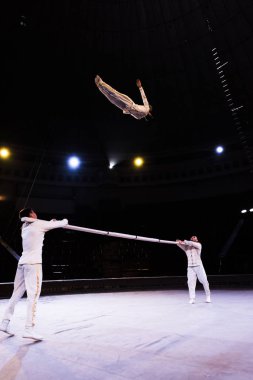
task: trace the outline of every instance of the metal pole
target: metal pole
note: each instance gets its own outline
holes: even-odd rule
[[[103,235],[113,237],[123,238],[133,240],[138,240],[150,242],[165,244],[177,244],[176,241],[163,240],[155,238],[152,238],[134,235],[120,233],[94,229],[70,225],[67,225],[63,227],[64,229],[73,230],[77,231],[90,233]]]

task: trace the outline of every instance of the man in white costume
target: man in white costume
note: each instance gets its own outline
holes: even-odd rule
[[[210,303],[211,301],[209,285],[204,267],[201,259],[201,255],[202,245],[198,240],[197,236],[192,236],[190,240],[176,240],[177,244],[181,249],[185,251],[187,257],[188,263],[187,273],[189,293],[190,298],[189,303],[194,304],[195,302],[195,293],[197,278],[203,286],[205,291],[206,297],[206,302]]]
[[[44,338],[34,331],[36,310],[37,302],[41,292],[42,278],[42,250],[45,233],[53,229],[63,227],[68,224],[68,220],[64,219],[59,221],[55,220],[48,221],[38,220],[37,215],[31,208],[26,208],[20,211],[19,216],[23,223],[21,231],[23,251],[18,263],[17,269],[14,282],[14,289],[6,310],[4,314],[2,322],[0,326],[0,330],[10,335],[13,335],[9,328],[10,319],[14,313],[14,310],[17,303],[22,297],[26,290],[27,296],[27,313],[24,333],[22,337],[37,340],[41,340]]]
[[[136,84],[140,91],[141,96],[143,101],[143,105],[139,105],[134,103],[132,99],[127,96],[123,94],[118,92],[105,82],[97,75],[95,78],[95,82],[99,90],[107,97],[109,101],[122,110],[124,114],[129,114],[135,118],[138,119],[146,118],[148,116],[152,117],[151,113],[152,109],[151,105],[149,104],[140,80],[138,79],[136,80]]]

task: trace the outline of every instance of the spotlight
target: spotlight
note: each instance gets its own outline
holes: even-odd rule
[[[137,167],[141,167],[144,163],[144,162],[143,158],[139,157],[136,157],[134,160],[134,165]]]
[[[80,164],[81,163],[79,158],[76,156],[71,156],[68,160],[68,164],[69,168],[74,170],[78,168],[79,168]]]
[[[217,146],[215,150],[217,154],[219,154],[223,153],[224,149],[222,146]]]
[[[113,169],[113,167],[117,164],[113,161],[112,160],[109,164],[109,169]]]
[[[0,158],[5,159],[9,158],[10,154],[10,150],[8,148],[4,147],[3,147],[1,148],[0,149]]]

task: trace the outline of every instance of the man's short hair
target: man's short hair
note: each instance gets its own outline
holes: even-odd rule
[[[31,208],[23,208],[23,209],[19,211],[19,218],[22,219],[24,217],[29,217],[30,213],[34,210]]]

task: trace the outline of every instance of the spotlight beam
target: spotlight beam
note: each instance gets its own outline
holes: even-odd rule
[[[0,237],[0,243],[13,257],[17,260],[21,259],[20,258],[20,257],[7,243],[3,240],[1,236]]]
[[[221,251],[219,256],[220,258],[224,258],[228,253],[228,252],[232,245],[238,235],[238,234],[244,223],[244,219],[240,219],[238,223],[237,224],[229,237],[223,247]]]

